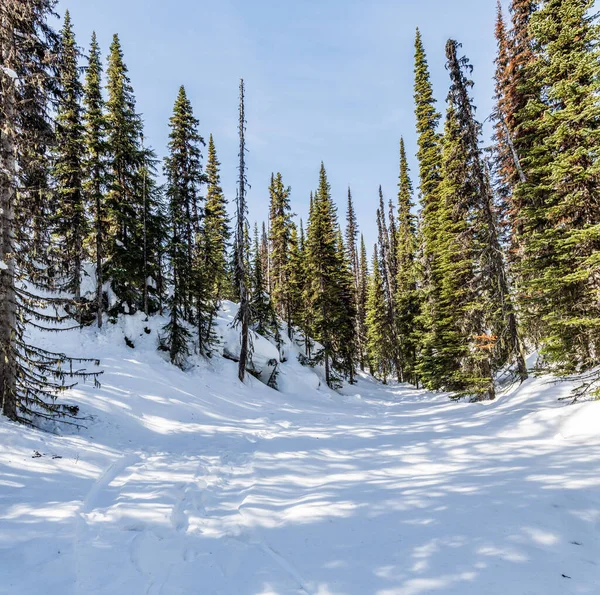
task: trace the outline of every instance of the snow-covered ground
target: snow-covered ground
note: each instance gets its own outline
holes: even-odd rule
[[[382,386],[365,377],[341,395],[324,389],[314,371],[299,365],[291,345],[279,378],[279,393],[251,378],[246,387],[236,381],[236,364],[218,357],[186,373],[174,368],[155,350],[160,320],[144,323],[138,315],[101,331],[88,329],[48,338],[68,353],[102,358],[102,389],[79,385],[70,396],[88,417],[87,428],[57,437],[0,420],[0,593],[26,595],[142,595],[289,595],[418,595],[428,593],[471,595],[556,595],[600,593],[600,402],[569,406],[556,400],[571,387],[535,378],[489,405],[459,403],[406,386]],[[226,307],[220,324],[225,336],[232,309]],[[257,352],[269,355],[270,347],[258,341]],[[136,344],[134,350],[125,345],[124,333]]]

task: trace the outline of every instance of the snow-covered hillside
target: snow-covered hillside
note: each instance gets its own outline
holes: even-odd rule
[[[47,337],[48,347],[102,359],[102,389],[80,385],[68,396],[88,419],[85,429],[59,437],[0,421],[0,593],[26,595],[142,595],[288,595],[418,595],[428,593],[471,595],[539,595],[598,594],[600,585],[600,402],[567,407],[556,399],[572,387],[535,378],[490,404],[465,404],[405,386],[382,386],[365,377],[339,395],[323,388],[317,371],[299,365],[293,346],[287,345],[288,361],[281,366],[278,392],[251,377],[245,387],[236,380],[236,363],[217,357],[185,373],[170,365],[156,349],[157,332],[164,321],[130,317],[101,331],[90,329]],[[226,341],[235,342],[235,334],[228,330],[233,308],[227,304],[219,323]],[[254,347],[265,360],[274,348],[261,338]],[[126,346],[125,334],[136,346]]]

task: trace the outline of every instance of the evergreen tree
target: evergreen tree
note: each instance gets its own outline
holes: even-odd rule
[[[352,269],[353,276],[356,289],[358,286],[358,255],[357,248],[358,228],[358,224],[355,211],[350,186],[348,188],[348,200],[346,220],[346,231],[345,236],[347,253],[347,257]]]
[[[400,174],[399,179],[397,249],[396,253],[397,271],[396,294],[398,337],[400,342],[402,373],[402,380],[416,383],[415,371],[418,339],[417,320],[419,313],[419,296],[417,288],[417,273],[416,262],[417,242],[415,217],[412,212],[413,204],[413,189],[409,171],[404,141],[401,137],[400,146]]]
[[[286,276],[288,280],[287,300],[289,308],[289,315],[290,325],[288,329],[293,336],[293,331],[294,327],[304,328],[305,313],[304,292],[305,285],[304,246],[303,229],[300,236],[296,226],[292,221],[291,226],[289,244]]]
[[[288,265],[291,231],[291,223],[292,215],[290,205],[290,187],[284,187],[281,172],[271,176],[271,183],[269,189],[270,198],[269,227],[269,238],[270,242],[269,259],[270,264],[269,277],[271,281],[270,290],[276,310],[279,316],[285,320],[288,326],[288,335],[291,339],[292,331],[291,310],[289,302],[289,292]]]
[[[335,206],[331,198],[330,189],[325,168],[322,162],[321,166],[318,191],[313,198],[308,231],[307,246],[307,267],[309,276],[307,297],[311,311],[311,331],[315,339],[321,343],[322,347],[314,356],[315,362],[324,364],[326,383],[331,387],[336,385],[335,375],[332,371],[332,359],[334,355],[334,328],[332,324],[332,316],[339,306],[336,276],[339,272],[337,232],[337,216]]]
[[[190,335],[182,320],[192,321],[191,309],[194,298],[198,300],[198,321],[202,316],[204,305],[204,296],[199,297],[199,292],[204,289],[201,276],[203,272],[198,270],[194,256],[196,235],[198,227],[199,186],[203,181],[200,146],[204,143],[197,131],[198,122],[193,115],[191,104],[182,85],[179,91],[170,122],[169,156],[165,160],[165,172],[167,179],[167,194],[169,201],[170,251],[170,259],[172,270],[172,294],[170,301],[171,318],[165,329],[166,335],[163,343],[169,350],[172,363],[182,367],[189,350],[187,344]],[[201,329],[199,334],[201,339],[204,336]]]
[[[306,358],[311,358],[312,352],[313,342],[310,337],[314,335],[312,331],[313,315],[311,299],[311,281],[309,257],[307,242],[305,235],[303,222],[301,219],[300,223],[299,246],[298,244],[299,257],[299,266],[298,273],[301,280],[302,293],[301,296],[302,305],[301,318],[301,326],[304,336],[304,349]],[[310,200],[309,222],[312,212],[312,204],[313,200],[311,191]]]
[[[364,349],[364,345],[362,342],[364,333],[361,332],[359,315],[360,309],[359,297],[360,287],[360,276],[359,256],[357,248],[358,228],[358,224],[356,216],[350,187],[348,187],[348,200],[346,218],[346,228],[345,232],[346,246],[346,257],[350,266],[352,277],[352,289],[354,305],[354,309],[356,314],[354,323],[355,327],[355,336],[356,352],[355,357],[361,365],[361,369],[364,369],[363,353]]]
[[[271,258],[269,242],[269,234],[264,220],[262,223],[262,230],[260,242],[260,247],[263,269],[265,273],[266,287],[268,293],[271,294],[272,283]]]
[[[365,371],[366,360],[368,352],[367,347],[367,324],[366,320],[367,312],[367,297],[369,285],[368,265],[366,249],[363,235],[361,233],[360,242],[360,250],[358,279],[357,302],[357,340],[359,347],[359,361],[361,370]]]
[[[202,267],[205,272],[205,279],[211,306],[209,318],[205,335],[205,342],[209,343],[212,333],[213,320],[217,312],[220,301],[225,297],[228,272],[227,249],[230,237],[229,222],[227,211],[227,201],[221,187],[219,168],[220,164],[218,160],[212,134],[209,138],[207,163],[206,168],[207,193],[202,224],[202,236],[203,262]]]
[[[457,58],[458,43],[450,39],[446,48],[448,67],[452,84],[448,99],[448,115],[444,149],[444,178],[442,186],[447,214],[444,221],[443,289],[450,321],[450,309],[454,307],[453,324],[444,338],[446,348],[448,336],[454,345],[454,353],[448,352],[455,359],[453,382],[477,395],[494,398],[494,371],[512,359],[517,362],[521,377],[527,377],[507,281],[494,212],[492,193],[479,146],[480,124],[475,120],[474,109],[468,92],[473,83],[464,75],[470,68],[466,58]]]
[[[372,263],[372,272],[369,280],[366,309],[367,347],[368,357],[371,373],[381,378],[385,384],[392,371],[392,362],[389,357],[393,350],[392,340],[389,331],[389,323],[382,271],[382,267],[378,253],[378,246],[375,245]]]
[[[136,112],[134,95],[123,59],[123,54],[118,36],[114,35],[110,50],[107,73],[108,100],[106,104],[107,140],[109,148],[109,158],[108,162],[109,184],[106,200],[106,209],[108,226],[104,252],[106,269],[102,275],[111,282],[113,291],[118,300],[114,311],[132,312],[143,307],[144,268],[143,241],[143,170],[148,157],[142,146],[142,135],[143,129],[141,117]]]
[[[389,357],[392,362],[399,381],[401,380],[401,364],[400,341],[398,336],[396,299],[397,295],[396,286],[397,276],[396,253],[396,239],[395,218],[390,219],[391,231],[388,227],[382,189],[380,185],[379,190],[379,207],[377,211],[378,237],[378,243],[380,251],[380,261],[383,284],[384,289],[388,332],[391,338]]]
[[[258,227],[255,223],[254,234],[254,261],[252,269],[252,284],[250,306],[250,315],[251,325],[254,331],[263,336],[268,337],[276,337],[278,334],[278,326],[274,309],[271,299],[267,292],[259,236]]]
[[[569,372],[592,367],[598,364],[599,316],[597,284],[599,236],[598,212],[596,195],[600,171],[597,154],[600,143],[600,52],[599,45],[600,29],[592,0],[546,0],[531,16],[529,26],[537,59],[526,71],[532,86],[543,89],[543,93],[528,103],[518,116],[529,121],[530,147],[521,147],[527,181],[517,191],[525,198],[521,216],[523,223],[523,256],[519,269],[522,282],[522,304],[530,319],[539,324],[543,352],[547,360],[559,370]]]
[[[106,129],[107,125],[104,113],[104,104],[101,88],[102,66],[100,52],[95,33],[93,33],[89,55],[84,91],[83,103],[85,108],[83,116],[84,125],[85,161],[85,173],[84,192],[88,209],[92,214],[93,223],[92,242],[92,249],[95,253],[96,273],[96,314],[98,327],[102,327],[103,301],[103,251],[107,227],[105,199],[105,194],[108,182],[106,164],[107,156]]]
[[[334,329],[334,347],[336,366],[348,380],[351,384],[355,382],[356,352],[356,309],[354,283],[351,266],[347,256],[347,249],[344,244],[341,229],[338,227],[337,240],[337,255],[338,259],[336,277],[337,298],[335,311],[331,321]]]
[[[56,62],[57,37],[47,21],[54,16],[55,1],[47,0],[33,0],[29,2],[6,2],[0,5],[0,45],[3,61],[0,71],[0,113],[2,117],[2,138],[0,144],[0,212],[2,216],[0,234],[0,402],[3,412],[8,418],[32,424],[41,419],[77,416],[77,408],[56,403],[57,395],[70,387],[69,378],[98,375],[73,371],[72,363],[86,360],[73,360],[63,354],[50,352],[27,342],[25,330],[29,323],[52,330],[65,317],[42,312],[51,305],[60,311],[69,306],[70,301],[62,298],[41,298],[42,292],[53,288],[48,284],[47,261],[37,258],[53,248],[48,243],[49,237],[37,227],[45,210],[34,212],[43,205],[40,201],[27,201],[28,197],[39,195],[44,187],[44,176],[35,175],[42,170],[41,158],[46,152],[32,149],[46,147],[52,142],[52,124],[47,118],[49,107],[56,99],[56,71],[51,68]],[[42,187],[30,187],[33,181],[42,181]],[[16,279],[30,281],[26,289]],[[39,271],[33,277],[29,273],[35,269]]]
[[[420,183],[419,188],[421,206],[420,243],[420,275],[422,279],[420,300],[422,307],[418,322],[423,331],[419,344],[418,365],[418,374],[426,385],[432,388],[438,387],[438,358],[442,354],[434,347],[439,344],[439,322],[441,281],[439,277],[439,254],[437,249],[438,221],[438,212],[441,204],[440,191],[442,161],[441,154],[441,143],[437,128],[441,116],[436,109],[427,61],[420,32],[417,28],[415,47],[415,79],[414,90],[419,170]]]
[[[526,182],[522,160],[526,147],[530,145],[529,116],[523,118],[524,110],[530,99],[540,94],[526,71],[533,66],[535,59],[532,50],[532,42],[529,32],[529,20],[535,8],[535,2],[531,0],[513,0],[510,7],[512,18],[512,29],[507,31],[500,2],[497,10],[496,37],[498,48],[495,79],[496,105],[493,116],[495,121],[494,148],[495,163],[494,167],[500,204],[502,230],[509,247],[508,254],[509,262],[513,264],[513,274],[518,274],[517,266],[522,254],[522,223],[520,218],[523,198],[517,190],[518,185]]]
[[[84,239],[87,233],[87,223],[85,214],[83,189],[84,173],[84,131],[81,101],[83,94],[83,88],[79,78],[78,61],[80,54],[76,44],[71,19],[68,11],[66,11],[60,38],[58,61],[58,72],[60,84],[56,120],[56,143],[54,154],[53,171],[57,195],[57,208],[54,214],[54,232],[57,237],[57,253],[59,257],[61,275],[65,277],[64,288],[75,297],[76,304],[81,301],[81,281],[84,256]],[[81,312],[76,315],[81,321]]]

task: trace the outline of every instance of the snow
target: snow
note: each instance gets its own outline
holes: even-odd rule
[[[281,365],[277,392],[251,377],[245,386],[236,381],[237,364],[219,356],[183,372],[170,365],[156,348],[159,330],[166,321],[137,314],[104,327],[47,336],[46,345],[74,355],[100,357],[104,371],[101,390],[81,384],[68,395],[87,419],[85,429],[55,435],[0,422],[0,593],[27,595],[157,594],[256,595],[414,595],[597,594],[600,581],[600,402],[568,406],[557,399],[568,394],[571,386],[535,377],[488,405],[460,403],[403,385],[382,386],[365,376],[339,394],[325,389],[320,370],[300,366],[295,345],[286,342],[287,361]],[[226,302],[217,327],[229,351],[239,340],[230,326],[236,307]],[[266,339],[255,337],[256,360],[262,365],[278,352]],[[126,335],[136,348],[126,346]]]
[[[7,76],[14,80],[18,79],[18,77],[17,73],[13,70],[5,66],[1,65],[0,66],[0,70],[4,72]]]
[[[8,270],[8,266],[4,260],[0,260],[0,270]]]

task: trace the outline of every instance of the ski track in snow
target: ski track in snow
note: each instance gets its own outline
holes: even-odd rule
[[[237,383],[235,363],[217,358],[186,374],[163,362],[154,341],[161,322],[132,318],[99,334],[70,333],[61,350],[101,357],[105,371],[102,388],[76,387],[71,397],[96,420],[78,434],[60,437],[18,427],[0,418],[0,595],[377,595],[599,595],[600,586],[600,402],[567,407],[557,401],[572,387],[538,378],[512,389],[488,405],[459,403],[403,385],[382,386],[365,377],[339,395],[322,389],[322,370],[301,367],[291,344],[279,377],[280,393],[250,378],[246,387]],[[255,344],[257,362],[272,357],[272,346],[258,337]],[[220,326],[231,349],[237,337],[228,334],[232,312],[223,314]],[[135,339],[135,351],[124,346],[123,334]]]

